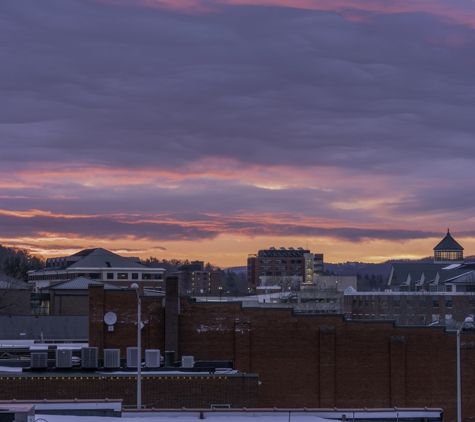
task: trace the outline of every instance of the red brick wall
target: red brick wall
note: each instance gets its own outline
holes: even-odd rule
[[[178,357],[191,354],[197,360],[234,360],[236,368],[243,372],[259,374],[258,403],[260,407],[395,407],[443,407],[447,421],[455,419],[456,405],[456,335],[435,327],[395,327],[392,322],[364,321],[344,321],[342,317],[329,315],[293,316],[290,310],[268,309],[241,309],[239,304],[220,302],[192,302],[181,298],[178,322]],[[91,290],[90,346],[121,347],[124,353],[125,347],[135,345],[136,329],[132,322],[136,305],[135,292],[106,292],[104,299],[105,307],[101,309],[101,289]],[[462,351],[463,391],[463,417],[475,416],[475,400],[471,393],[475,374],[475,348],[465,347]],[[150,302],[142,317],[150,319],[147,348],[164,349],[164,325],[161,301]],[[123,312],[113,334],[101,331],[103,313],[113,309]],[[475,342],[475,334],[462,333],[462,343]]]
[[[257,377],[226,376],[147,376],[144,372],[142,380],[142,404],[150,408],[210,408],[210,404],[230,404],[234,407],[257,407],[257,386]],[[123,405],[133,405],[137,404],[136,388],[137,382],[135,376],[72,376],[65,373],[52,375],[48,373],[43,376],[21,376],[3,377],[1,381],[0,400],[6,400],[79,399],[123,399]]]

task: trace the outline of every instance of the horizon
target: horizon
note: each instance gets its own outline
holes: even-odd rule
[[[469,255],[475,252],[475,203],[473,197],[475,116],[473,57],[475,45],[475,3],[441,0],[427,1],[294,0],[52,0],[3,3],[0,24],[5,32],[0,69],[0,245],[26,249],[45,258],[72,254],[77,250],[97,247],[142,258],[203,260],[223,267],[242,266],[248,255],[270,247],[303,247],[324,255],[325,262],[382,262],[392,259],[422,259],[444,237],[447,227]]]

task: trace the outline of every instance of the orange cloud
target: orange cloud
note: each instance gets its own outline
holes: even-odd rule
[[[185,13],[203,13],[216,12],[219,5],[273,6],[313,10],[332,11],[340,14],[349,20],[360,21],[367,21],[367,16],[363,16],[359,12],[370,14],[412,13],[417,12],[433,14],[443,20],[475,27],[475,6],[472,2],[468,3],[452,2],[445,0],[399,0],[395,1],[379,0],[216,0],[212,1],[200,0],[95,0],[95,1],[112,5],[149,7],[154,8],[164,8]]]

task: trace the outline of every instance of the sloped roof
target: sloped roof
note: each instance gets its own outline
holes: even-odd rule
[[[105,290],[120,290],[124,288],[107,283],[104,283],[100,281],[91,279],[86,277],[78,277],[73,279],[65,281],[55,285],[44,288],[44,290],[88,290],[89,285],[103,285]]]
[[[446,278],[441,282],[446,283],[474,283],[475,281],[475,271],[465,270],[458,270],[455,274],[451,271],[451,277],[450,278]]]
[[[115,268],[127,268],[146,269],[147,267],[137,262],[136,263],[136,258],[129,259],[116,254],[101,248],[86,250],[79,252],[75,256],[84,256],[67,268],[70,269],[93,268],[104,268],[108,267]]]
[[[444,267],[448,265],[446,264],[422,263],[393,263],[392,268],[394,273],[393,276],[397,281],[398,285],[404,285],[407,281],[407,277],[409,273],[416,273],[425,274],[426,279],[433,279],[438,270],[442,269]],[[420,276],[415,278],[420,281]],[[411,280],[413,277],[411,274]]]
[[[2,275],[4,276],[0,276],[0,289],[4,290],[5,289],[27,290],[31,290],[32,286],[25,282],[8,276]]]
[[[447,230],[447,233],[443,240],[434,248],[434,251],[449,251],[447,250],[454,251],[461,251],[465,249],[457,242],[455,240],[450,234],[449,230]]]

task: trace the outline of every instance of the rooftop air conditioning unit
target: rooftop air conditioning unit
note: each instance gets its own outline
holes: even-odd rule
[[[82,368],[98,368],[98,348],[96,347],[85,347],[81,349],[81,364]]]
[[[148,368],[157,368],[161,366],[161,357],[160,350],[156,349],[148,349],[150,350],[145,350],[145,366]]]
[[[31,368],[47,368],[47,359],[48,353],[46,352],[33,352],[30,354],[31,364]]]
[[[120,349],[104,349],[104,368],[120,368]]]
[[[127,350],[127,367],[130,368],[137,368],[138,366],[138,348],[136,347],[128,347]]]
[[[194,357],[192,356],[182,356],[182,367],[185,368],[193,368],[194,366]]]
[[[71,368],[72,366],[72,350],[68,349],[56,349],[56,367],[59,368]]]

